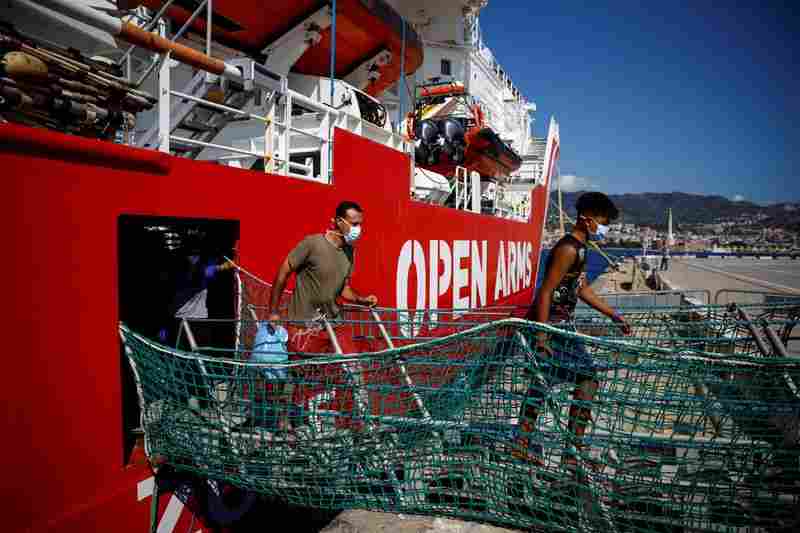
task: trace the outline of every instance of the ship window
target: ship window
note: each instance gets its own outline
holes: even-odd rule
[[[442,59],[441,62],[441,74],[449,76],[452,75],[452,65],[450,60],[448,59]]]
[[[118,277],[119,319],[134,331],[154,340],[164,337],[163,344],[175,346],[179,326],[174,313],[196,292],[206,289],[205,304],[208,318],[234,318],[234,279],[231,271],[220,271],[206,281],[200,271],[212,264],[221,264],[225,257],[232,257],[239,237],[239,222],[234,220],[215,220],[125,215],[118,218]],[[133,374],[125,353],[121,351],[123,458],[124,464],[130,464],[141,454],[142,435],[140,425],[139,403]],[[233,346],[234,338],[233,322],[202,326],[194,331],[199,344],[207,346]]]

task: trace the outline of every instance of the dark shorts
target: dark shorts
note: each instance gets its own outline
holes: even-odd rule
[[[582,340],[565,337],[551,338],[548,344],[553,352],[551,357],[537,355],[536,359],[539,369],[550,386],[563,383],[574,383],[594,379],[597,372],[601,369],[587,351]],[[574,327],[566,325],[558,327],[567,331],[574,332]],[[535,348],[535,337],[530,344]]]
[[[550,343],[553,353],[550,358],[539,359],[540,368],[546,380],[552,385],[563,383],[572,383],[594,379],[597,370],[594,360],[587,352],[584,344],[581,340],[567,339],[560,339]]]

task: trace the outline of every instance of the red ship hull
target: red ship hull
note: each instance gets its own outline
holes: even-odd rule
[[[126,458],[121,404],[126,393],[117,327],[119,319],[119,217],[137,215],[239,221],[239,261],[269,280],[288,251],[305,235],[325,229],[339,200],[356,199],[365,209],[365,234],[359,245],[353,286],[376,295],[387,307],[460,307],[529,302],[535,282],[548,187],[533,189],[531,220],[522,223],[415,202],[409,198],[409,157],[341,130],[334,134],[335,181],[330,185],[237,169],[7,124],[0,127],[0,161],[7,180],[1,213],[12,242],[1,271],[8,284],[4,321],[9,342],[3,430],[3,468],[6,477],[0,495],[8,510],[5,531],[145,531],[149,522],[149,471],[140,453]],[[453,282],[432,297],[426,291],[431,274],[438,277],[440,264],[429,265],[429,247],[446,246],[453,250]],[[164,497],[161,510],[163,531],[200,528],[175,498]],[[550,169],[558,151],[551,152]]]

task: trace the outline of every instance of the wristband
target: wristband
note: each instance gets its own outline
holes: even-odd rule
[[[612,321],[619,322],[625,321],[624,320],[623,315],[622,315],[616,311],[615,310],[611,317]]]

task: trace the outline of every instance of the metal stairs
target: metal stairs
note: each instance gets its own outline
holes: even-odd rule
[[[220,107],[224,107],[242,111],[255,100],[258,89],[254,88],[248,90],[242,85],[225,80],[220,81],[212,80],[205,72],[197,72],[179,93],[195,99],[172,96],[170,104],[170,135],[176,137],[170,141],[170,154],[196,159],[206,147],[179,141],[180,138],[207,143],[211,143],[224,128],[233,122],[248,119],[240,114],[224,110]],[[159,126],[157,120],[138,141],[138,146],[145,148],[158,148],[160,143]],[[206,101],[220,105],[213,107],[202,101]]]

